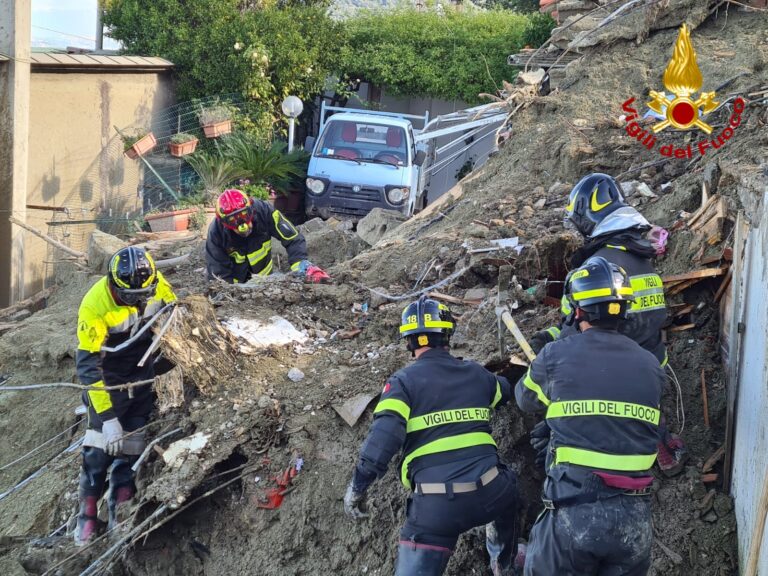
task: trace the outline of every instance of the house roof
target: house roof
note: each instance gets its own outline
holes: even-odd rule
[[[45,51],[33,51],[30,55],[31,66],[33,71],[46,70],[53,70],[57,71],[70,70],[84,71],[88,70],[111,71],[160,71],[169,69],[173,67],[173,63],[160,57],[133,56],[101,53],[71,54],[55,50],[47,50]]]

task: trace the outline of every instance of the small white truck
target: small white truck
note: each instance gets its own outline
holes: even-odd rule
[[[427,112],[423,116],[327,106],[321,106],[319,134],[312,150],[306,181],[305,208],[308,217],[337,218],[357,221],[375,207],[398,211],[408,216],[426,206],[428,195],[434,199],[447,190],[455,180],[437,176],[468,151],[474,159],[472,167],[478,167],[495,148],[495,134],[507,117],[506,112],[493,103],[437,117],[430,121]]]

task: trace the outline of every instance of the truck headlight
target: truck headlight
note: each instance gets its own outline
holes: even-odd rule
[[[308,190],[312,193],[318,195],[323,193],[325,189],[325,182],[319,179],[313,178],[306,178],[305,184]]]
[[[386,190],[386,194],[388,201],[392,204],[401,204],[408,198],[410,191],[409,187],[393,187]]]

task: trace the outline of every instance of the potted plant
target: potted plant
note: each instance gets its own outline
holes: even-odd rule
[[[197,211],[195,208],[181,208],[173,210],[150,212],[145,215],[145,219],[149,225],[152,232],[182,231],[188,229],[190,216]]]
[[[169,148],[170,154],[176,157],[182,157],[186,155],[194,153],[198,143],[198,138],[191,134],[187,133],[178,133],[170,136]]]
[[[205,152],[201,151],[185,157],[186,160],[199,176],[203,197],[202,203],[206,205],[206,210],[208,222],[212,221],[215,216],[213,204],[220,193],[228,186],[239,179],[245,176],[244,172],[234,164],[232,160],[223,156],[217,152]]]
[[[135,159],[145,154],[154,148],[156,141],[155,137],[151,131],[137,131],[131,134],[122,134],[121,136],[124,146],[124,154],[131,159]]]
[[[232,124],[231,117],[231,110],[224,104],[217,103],[206,107],[202,107],[198,113],[197,116],[207,138],[215,138],[230,133]]]

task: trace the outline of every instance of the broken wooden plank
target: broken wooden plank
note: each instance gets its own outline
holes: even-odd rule
[[[678,317],[683,316],[692,312],[695,307],[695,306],[691,304],[685,305],[684,303],[683,307],[678,310],[674,310],[674,317]]]
[[[671,296],[679,293],[683,291],[697,283],[703,280],[703,278],[696,278],[688,280],[679,282],[675,284],[670,288],[666,289],[667,295]]]
[[[693,271],[681,274],[667,276],[662,278],[662,280],[665,284],[669,282],[681,281],[719,276],[725,274],[728,269],[728,265],[715,268],[707,268]]]
[[[710,427],[709,419],[708,406],[708,397],[706,381],[705,376],[705,371],[702,367],[700,376],[701,384],[701,389],[703,413],[704,424],[706,428]]]
[[[469,300],[456,297],[438,292],[429,292],[428,295],[431,298],[444,301],[455,304],[471,305],[475,306],[479,306],[484,301],[481,299],[475,299]]]
[[[727,445],[723,444],[705,461],[702,467],[702,472],[706,473],[712,470],[719,460],[723,457],[725,453],[726,446]]]
[[[709,483],[716,482],[719,476],[717,473],[709,473],[711,474],[706,474],[702,475],[701,479],[703,483]]]
[[[689,228],[692,228],[711,208],[721,197],[718,195],[713,195],[706,200],[700,207],[699,209],[695,211],[688,221],[687,224]]]
[[[672,326],[667,329],[668,332],[677,332],[686,331],[692,329],[696,327],[696,323],[691,323],[687,324],[679,325]]]
[[[714,302],[717,303],[719,302],[731,282],[732,276],[732,272],[729,268],[728,272],[714,296]]]

